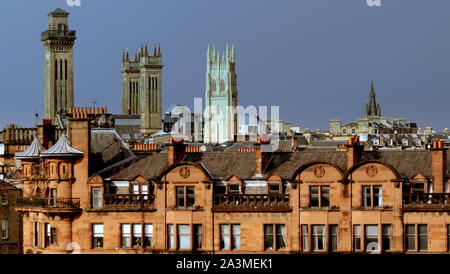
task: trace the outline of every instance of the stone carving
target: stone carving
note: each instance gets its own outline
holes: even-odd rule
[[[190,175],[190,171],[189,167],[185,166],[183,167],[181,167],[179,173],[180,176],[185,179],[189,177]]]
[[[322,178],[325,174],[325,170],[324,168],[320,166],[321,167],[318,167],[314,168],[313,173],[314,171],[314,175],[318,178]]]
[[[368,166],[366,169],[366,173],[369,177],[373,177],[377,175],[378,174],[378,170],[376,166],[372,165]]]

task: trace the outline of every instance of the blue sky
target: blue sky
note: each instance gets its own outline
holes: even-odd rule
[[[208,42],[223,50],[227,42],[236,45],[239,105],[279,105],[281,118],[309,129],[327,129],[329,119],[341,118],[344,122],[362,117],[364,104],[368,98],[371,80],[375,80],[375,87],[383,115],[406,118],[422,127],[429,126],[439,129],[450,127],[447,107],[450,100],[450,1],[442,0],[382,0],[382,7],[369,7],[364,0],[270,0],[127,0],[81,0],[82,7],[68,7],[65,0],[2,0],[0,7],[0,91],[2,97],[0,111],[0,127],[12,122],[33,127],[35,110],[42,114],[43,106],[43,51],[39,34],[47,28],[47,13],[59,7],[70,12],[70,28],[77,30],[78,38],[74,49],[75,89],[75,105],[80,106],[92,106],[91,101],[96,100],[99,106],[107,106],[112,113],[121,112],[121,78],[120,71],[122,48],[133,50],[146,42],[150,44],[160,43],[165,67],[163,73],[163,107],[178,103],[193,106],[193,97],[203,97],[205,90],[206,53]]]

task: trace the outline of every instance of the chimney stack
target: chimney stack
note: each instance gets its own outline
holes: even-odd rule
[[[39,141],[45,149],[47,149],[53,145],[54,143],[55,145],[56,137],[56,126],[54,125],[53,124],[51,119],[43,119],[41,124],[39,125],[38,126],[37,133],[37,137]]]
[[[447,149],[444,145],[444,142],[438,138],[433,141],[433,145],[431,149],[432,161],[432,166],[433,188],[433,193],[444,193],[444,182],[446,174],[447,168],[447,162],[446,153]]]
[[[353,136],[349,138],[348,143],[346,146],[347,152],[347,169],[349,169],[356,164],[361,160],[363,149],[364,151],[364,146],[360,144],[359,136]]]
[[[169,166],[176,163],[181,161],[184,157],[186,152],[186,144],[184,144],[184,142],[183,138],[171,137],[170,138],[170,142],[171,143],[167,144],[168,152],[167,150],[168,156],[168,164]]]
[[[255,148],[255,160],[256,164],[255,171],[255,175],[262,175],[269,159],[270,157],[270,152],[263,152],[263,145],[265,146],[269,146],[271,142],[271,141],[270,137],[266,136],[258,136],[258,140],[256,144],[254,144]]]

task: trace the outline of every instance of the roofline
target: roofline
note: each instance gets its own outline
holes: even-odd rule
[[[389,168],[394,174],[397,178],[398,179],[402,179],[402,178],[395,168],[391,165],[386,162],[379,160],[365,160],[367,161],[362,161],[353,166],[345,172],[343,179],[348,179],[349,175],[353,173],[355,170],[364,165],[372,163],[375,163],[383,165]]]
[[[316,160],[312,160],[314,161],[310,161],[302,165],[298,168],[296,170],[290,180],[294,181],[296,177],[302,172],[311,166],[318,164],[326,164],[331,166],[337,169],[340,173],[343,179],[345,174],[343,170],[337,165],[333,163],[324,161]]]
[[[202,163],[196,163],[188,161],[181,161],[183,162],[178,162],[171,165],[165,168],[156,178],[157,180],[161,180],[162,177],[177,167],[185,165],[191,165],[198,168],[202,170],[204,174],[208,177],[209,180],[213,180],[215,179],[207,169]]]

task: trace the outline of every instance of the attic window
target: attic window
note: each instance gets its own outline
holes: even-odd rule
[[[278,194],[282,193],[282,183],[280,182],[268,182],[268,193],[271,194]]]
[[[240,184],[229,184],[227,185],[228,189],[228,194],[241,194],[241,188]]]

